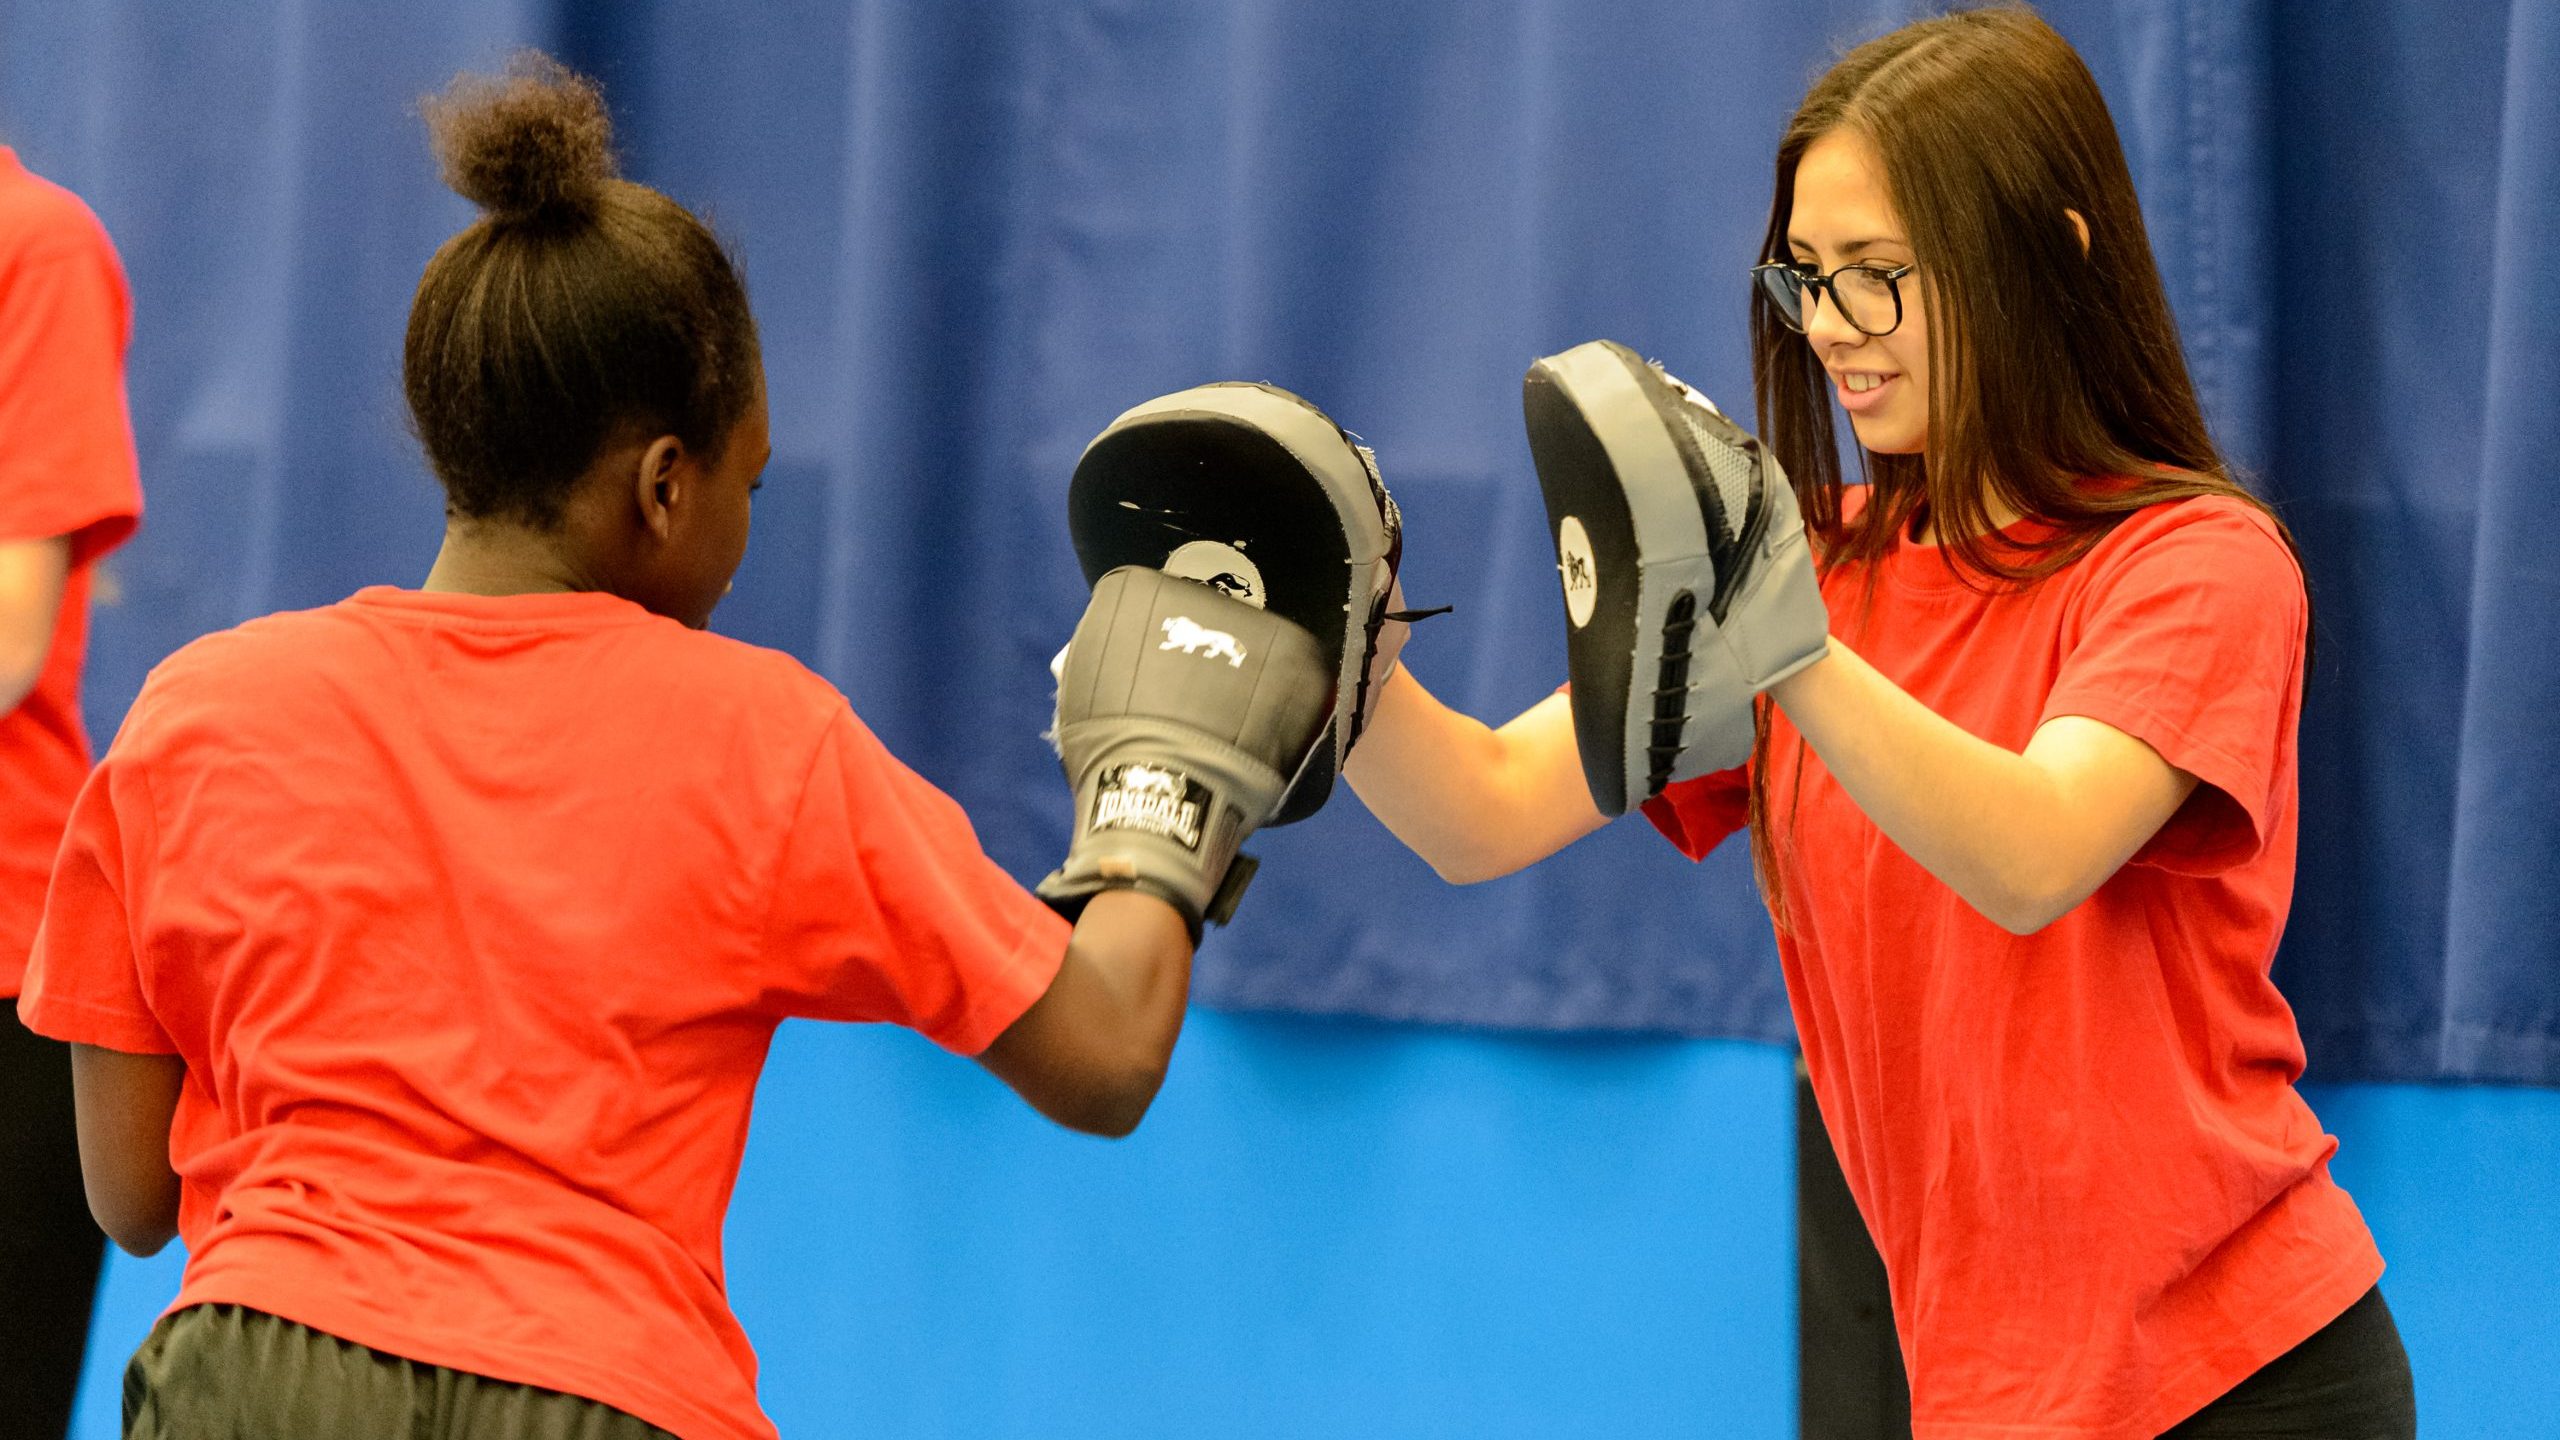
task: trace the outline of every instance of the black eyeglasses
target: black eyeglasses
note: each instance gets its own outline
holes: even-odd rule
[[[1771,301],[1781,322],[1796,333],[1805,331],[1808,292],[1827,292],[1835,309],[1855,329],[1868,336],[1884,336],[1896,330],[1903,316],[1898,282],[1916,269],[1916,263],[1890,267],[1869,262],[1842,266],[1826,275],[1789,262],[1766,262],[1751,270],[1762,293]]]

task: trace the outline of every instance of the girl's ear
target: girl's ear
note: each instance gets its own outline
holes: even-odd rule
[[[683,478],[681,471],[686,452],[682,441],[673,435],[660,435],[640,452],[632,477],[636,509],[642,524],[657,538],[663,540],[670,536],[672,525],[671,508],[683,498],[679,493]]]
[[[2084,257],[2088,254],[2091,242],[2090,231],[2084,216],[2078,210],[2066,207],[2065,214],[2077,234]]]

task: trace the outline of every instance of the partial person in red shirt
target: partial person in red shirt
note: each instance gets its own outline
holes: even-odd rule
[[[2294,1088],[2306,1058],[2291,1012],[2268,978],[2296,866],[2297,724],[2310,628],[2303,584],[2286,528],[2229,476],[2201,417],[2111,118],[2081,58],[2030,10],[2005,7],[1923,20],[1853,50],[1815,84],[1783,136],[1753,326],[1760,429],[1793,481],[1822,567],[1830,653],[1772,687],[1749,765],[1672,786],[1643,809],[1692,858],[1748,826],[1812,1085],[1846,1179],[1884,1260],[1920,1439],[2117,1440],[2316,1434],[2336,1440],[2405,1440],[2416,1428],[2407,1356],[2376,1286],[2383,1264],[2359,1211],[2328,1174],[2335,1145]],[[1493,729],[1441,706],[1404,668],[1394,679],[1345,777],[1392,830],[1452,880],[1488,879],[1531,863],[1599,827],[1562,694]],[[1834,402],[1855,432],[1868,483],[1848,488],[1834,446]]]
[[[142,508],[123,382],[131,309],[121,265],[103,227],[78,197],[28,171],[13,151],[0,146],[0,1001],[17,995],[62,829],[91,761],[78,698],[96,563],[132,533]],[[84,1204],[75,1138],[68,1050],[21,1027],[12,1009],[0,1022],[0,1297],[0,1431],[57,1436],[67,1428],[105,1243]]]
[[[18,1009],[31,1029],[70,1042],[88,1197],[109,1234],[139,1254],[181,1235],[190,1253],[179,1296],[127,1368],[125,1432],[133,1437],[410,1435],[770,1440],[749,1345],[726,1301],[720,1234],[770,1036],[786,1016],[901,1024],[981,1063],[1059,1123],[1107,1135],[1130,1131],[1157,1093],[1182,1017],[1199,908],[1117,872],[1066,919],[992,864],[957,805],[889,754],[834,689],[785,655],[704,633],[748,541],[751,493],[770,453],[759,342],[739,274],[710,231],[670,198],[612,176],[607,118],[594,87],[533,56],[502,79],[466,78],[428,111],[448,179],[487,211],[429,263],[411,314],[403,374],[414,421],[448,499],[445,542],[422,589],[371,588],[326,609],[268,617],[188,645],[156,669],[74,809]]]

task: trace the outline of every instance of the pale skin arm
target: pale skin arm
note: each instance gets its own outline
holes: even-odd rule
[[[71,1048],[77,1137],[85,1192],[94,1219],[118,1246],[139,1257],[158,1253],[177,1232],[180,1184],[169,1160],[170,1130],[185,1075],[184,1062],[177,1056],[132,1054],[76,1043]]]
[[[1772,696],[1851,798],[1887,837],[1985,917],[2015,934],[2033,934],[2085,900],[2170,819],[2199,783],[2138,739],[2093,718],[2059,715],[2038,726],[2021,754],[1977,738],[1921,704],[1834,637],[1828,656],[1771,689]]]
[[[2095,719],[2062,715],[2040,725],[2021,754],[1976,738],[1911,697],[1835,637],[1828,656],[1772,690],[1773,697],[1851,797],[1891,840],[1984,916],[2016,934],[2037,931],[2084,900],[2119,869],[2182,805],[2198,783],[2139,740]],[[1465,884],[1513,873],[1604,825],[1582,779],[1566,696],[1550,696],[1498,730],[1447,708],[1400,668],[1345,770],[1345,778],[1383,823],[1446,879]]]
[[[32,691],[49,652],[67,578],[70,546],[66,538],[53,537],[33,540],[0,542],[0,716],[14,710]]]
[[[1408,666],[1391,674],[1369,725],[1344,767],[1344,778],[1384,825],[1446,880],[1463,885],[1508,875],[1561,849],[1606,824],[1583,779],[1567,696],[1552,694],[1497,729],[1445,706],[1416,680]]]

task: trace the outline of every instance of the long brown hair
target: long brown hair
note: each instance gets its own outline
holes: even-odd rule
[[[2082,57],[2030,8],[2008,4],[1916,21],[1851,50],[1813,85],[1781,138],[1763,259],[1786,260],[1797,165],[1813,142],[1845,126],[1871,143],[1925,285],[1931,364],[1927,450],[1919,455],[1858,454],[1869,492],[1857,518],[1844,517],[1842,472],[1826,374],[1815,351],[1759,296],[1751,320],[1758,429],[1793,481],[1821,565],[1865,565],[1887,554],[1905,528],[1925,523],[1958,573],[1989,588],[2031,583],[2074,561],[2133,511],[2171,500],[2221,494],[2266,508],[2235,479],[2206,429],[2111,115]],[[1765,781],[1770,714],[1762,703],[1750,801],[1754,861],[1774,913],[1786,920]],[[2020,543],[1994,531],[1993,499],[2009,512],[2041,521],[2039,537]],[[2086,220],[2086,249],[2067,210]]]

